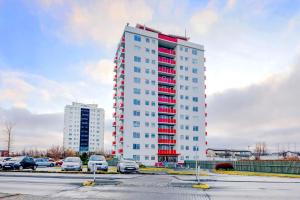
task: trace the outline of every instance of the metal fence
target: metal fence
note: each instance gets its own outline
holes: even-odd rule
[[[300,174],[300,161],[200,161],[199,163],[201,168],[204,169],[214,169],[216,165],[217,164],[227,162],[225,163],[230,163],[234,166],[234,170],[241,171],[262,172],[273,173],[296,174]],[[196,162],[192,160],[189,160],[185,162],[185,167],[190,168],[195,168]]]

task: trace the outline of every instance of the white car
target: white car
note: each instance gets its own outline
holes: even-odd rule
[[[139,170],[139,166],[133,159],[123,158],[120,160],[119,161],[117,165],[117,172],[123,173],[130,172],[138,172]]]
[[[2,169],[4,164],[5,164],[5,162],[10,160],[12,157],[0,157],[0,169]]]
[[[78,157],[69,157],[65,158],[62,165],[61,166],[61,170],[64,171],[82,171],[82,162],[80,158]]]
[[[90,157],[88,163],[88,169],[86,170],[90,171],[94,171],[95,168],[96,172],[98,170],[108,171],[108,163],[106,161],[105,157],[101,155],[93,155],[91,156]]]

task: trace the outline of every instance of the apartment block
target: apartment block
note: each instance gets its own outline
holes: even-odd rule
[[[112,134],[114,139],[112,153],[117,157],[132,158],[146,165],[154,165],[161,162],[168,162],[181,163],[187,160],[203,159],[206,155],[206,109],[204,53],[204,46],[190,42],[188,38],[169,34],[165,34],[151,28],[141,25],[134,27],[127,25],[120,40],[114,60],[115,64],[114,70],[115,74],[114,79],[114,102],[113,106],[116,110],[113,114],[114,120],[113,124],[114,130]]]
[[[64,117],[64,132],[63,143],[64,149],[71,149],[77,152],[98,152],[104,150],[104,109],[98,108],[97,104],[85,104],[74,102],[73,101],[72,105],[65,106]]]

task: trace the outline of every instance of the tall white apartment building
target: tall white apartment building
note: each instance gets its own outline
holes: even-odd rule
[[[112,114],[115,120],[113,123],[114,130],[112,134],[114,138],[113,145],[113,154],[118,157],[131,158],[141,162],[146,165],[154,165],[160,162],[176,162],[181,163],[185,160],[189,160],[202,159],[206,157],[206,118],[205,87],[204,46],[190,42],[189,38],[172,35],[167,35],[142,25],[137,25],[136,27],[126,26],[116,52],[114,72],[116,73],[114,77],[115,85],[114,104],[115,112]]]
[[[64,117],[64,132],[63,143],[64,149],[71,149],[77,152],[96,152],[104,150],[104,109],[97,107],[97,104],[85,104],[73,102],[72,105],[65,106]]]

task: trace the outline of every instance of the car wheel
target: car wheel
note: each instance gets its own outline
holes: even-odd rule
[[[50,167],[54,167],[54,164],[52,163],[51,162]]]
[[[34,171],[37,169],[37,165],[35,165],[32,167],[32,171],[33,169]]]
[[[106,172],[108,172],[108,169],[103,170]]]
[[[19,168],[19,170],[23,170],[23,166],[19,166],[18,170]]]

